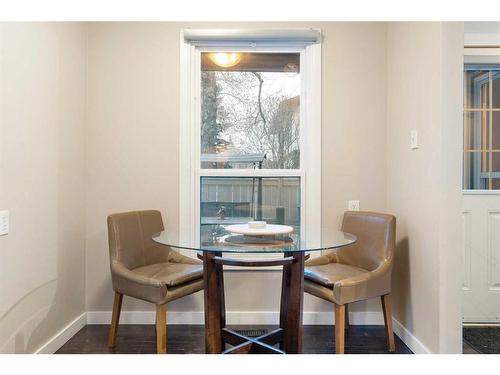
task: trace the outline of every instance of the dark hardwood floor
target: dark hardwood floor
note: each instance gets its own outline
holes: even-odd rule
[[[116,349],[107,348],[107,342],[109,325],[87,325],[58,350],[56,354],[107,354],[111,353],[132,354],[147,354],[156,352],[155,330],[153,325],[119,325]],[[349,331],[346,335],[345,350],[346,354],[387,354],[385,330],[383,326],[351,326]],[[204,337],[204,325],[170,325],[167,330],[168,336],[167,352],[174,354],[203,354],[205,350]],[[307,354],[335,354],[334,335],[334,326],[304,326],[303,345],[303,352]],[[403,354],[412,354],[410,350],[396,335],[395,339],[396,347],[396,353]],[[232,329],[240,330],[261,329],[271,330],[276,326],[233,326]]]

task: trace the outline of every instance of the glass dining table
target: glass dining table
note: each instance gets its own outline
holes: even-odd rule
[[[302,352],[302,328],[304,284],[304,266],[311,253],[341,248],[356,243],[356,236],[340,231],[329,232],[327,238],[318,246],[310,246],[296,234],[277,235],[272,237],[229,234],[214,236],[209,240],[205,240],[197,246],[173,240],[163,231],[151,237],[155,242],[172,248],[198,251],[197,255],[203,262],[205,325],[205,335],[206,353],[242,354],[255,353],[287,353],[298,354]],[[248,267],[263,267],[282,266],[282,280],[279,327],[258,337],[249,337],[226,327],[223,266]],[[276,254],[275,258],[271,256],[262,257],[255,254]]]

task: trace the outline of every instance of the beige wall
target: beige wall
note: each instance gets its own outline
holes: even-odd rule
[[[461,24],[425,23],[397,23],[388,25],[387,45],[387,210],[397,215],[397,249],[393,278],[394,304],[394,316],[432,352],[460,352],[460,316],[461,224],[460,220],[461,204],[461,98],[463,28]],[[417,129],[420,147],[415,150],[409,149],[410,129]]]
[[[178,235],[178,189],[179,57],[179,34],[182,27],[320,27],[324,37],[322,48],[322,90],[323,174],[322,189],[323,209],[322,214],[323,236],[327,237],[330,229],[339,227],[341,215],[346,208],[348,199],[360,199],[362,209],[384,210],[386,197],[385,130],[386,83],[385,28],[384,23],[252,24],[94,23],[89,26],[88,47],[88,103],[86,184],[87,188],[86,294],[88,311],[110,311],[112,298],[107,245],[106,216],[111,212],[148,208],[160,208],[170,235]],[[277,298],[281,280],[278,272],[262,272],[257,275],[239,271],[227,275],[227,307],[229,311],[278,311]],[[192,310],[202,311],[202,295],[198,294],[172,303],[170,309],[175,311]],[[332,311],[332,306],[313,297],[306,297],[306,311]],[[151,306],[126,298],[124,310],[150,310]],[[363,304],[353,309],[379,310],[379,302],[367,305]]]
[[[78,24],[27,24],[5,23],[0,25],[0,209],[10,209],[10,234],[0,237],[0,352],[30,353],[35,351],[61,329],[85,311],[84,300],[85,291],[84,278],[84,146],[86,41],[85,26]]]

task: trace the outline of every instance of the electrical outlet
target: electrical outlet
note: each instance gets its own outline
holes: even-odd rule
[[[9,233],[9,211],[3,210],[4,211],[0,211],[0,236],[3,235],[5,235]]]
[[[349,200],[348,203],[348,210],[351,211],[359,211],[360,207],[359,200]]]

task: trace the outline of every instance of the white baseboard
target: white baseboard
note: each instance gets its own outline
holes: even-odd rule
[[[119,324],[129,325],[130,324],[155,324],[155,311],[122,311],[120,314]],[[167,311],[167,324],[204,324],[204,312],[183,312]],[[87,324],[91,325],[110,324],[112,315],[111,311],[89,311],[87,314]]]
[[[394,332],[410,349],[413,353],[418,354],[432,354],[432,352],[415,336],[404,326],[397,320],[393,317],[393,328]]]
[[[87,324],[87,313],[83,313],[75,319],[57,333],[46,343],[37,350],[34,354],[53,354],[60,348],[80,330]]]
[[[278,324],[279,320],[279,312],[275,311],[226,311],[226,318],[227,324],[240,325],[255,325]],[[181,324],[204,324],[204,313],[200,311],[198,312],[187,312],[169,311],[167,314],[167,323],[172,325]],[[155,311],[122,311],[120,315],[120,324],[155,324]],[[383,318],[382,313],[376,312],[350,312],[350,323],[354,325],[379,325],[383,324]],[[304,312],[303,321],[304,325],[330,325],[334,324],[334,316],[333,312]],[[111,318],[111,311],[89,311],[87,314],[87,324],[110,324]]]

